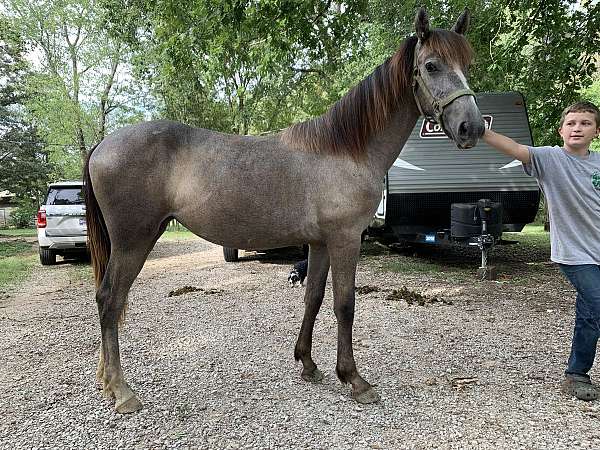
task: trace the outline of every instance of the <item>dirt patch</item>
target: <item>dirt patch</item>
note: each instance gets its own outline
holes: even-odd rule
[[[192,292],[202,292],[208,295],[225,293],[225,291],[218,289],[213,288],[209,289],[199,288],[191,286],[186,286],[169,292],[168,297],[180,296]]]
[[[355,290],[357,294],[361,295],[365,295],[374,292],[378,292],[382,289],[376,286],[370,286],[366,285],[364,286],[357,286]]]
[[[425,306],[437,303],[452,305],[452,301],[440,297],[424,295],[409,289],[404,286],[399,289],[393,289],[391,293],[386,296],[386,300],[391,301],[400,301],[404,300],[407,304],[412,305]]]

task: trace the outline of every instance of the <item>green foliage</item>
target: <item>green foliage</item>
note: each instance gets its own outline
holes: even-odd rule
[[[599,2],[568,0],[540,0],[526,1],[508,0],[498,16],[502,23],[498,37],[491,45],[496,61],[490,68],[496,73],[504,74],[505,80],[498,85],[502,89],[511,89],[523,92],[527,100],[530,119],[536,144],[548,145],[561,143],[557,130],[561,112],[568,105],[578,100],[580,90],[590,85],[592,76],[596,70],[595,58],[600,47],[600,6]]]
[[[31,95],[26,106],[31,120],[35,121],[42,132],[46,141],[56,145],[51,145],[46,148],[48,160],[52,165],[51,181],[62,179],[78,179],[81,175],[81,157],[76,138],[78,117],[82,117],[82,124],[92,122],[91,118],[84,118],[84,111],[77,107],[70,99],[63,86],[63,82],[58,76],[46,73],[36,73],[29,78],[27,88]],[[93,139],[93,127],[82,131],[86,142]]]
[[[47,160],[52,166],[51,179],[72,179],[80,177],[82,163],[88,149],[103,138],[107,133],[123,125],[143,118],[142,105],[145,96],[127,74],[128,62],[130,54],[125,43],[108,35],[104,20],[96,0],[8,0],[5,5],[6,16],[25,44],[36,56],[35,74],[28,77],[25,86],[29,95],[25,104],[24,113],[49,145],[47,151]]]
[[[31,75],[30,69],[24,58],[25,46],[18,33],[6,17],[0,14],[0,34],[3,38],[0,42],[0,190],[8,189],[22,199],[39,199],[46,188],[47,181],[52,168],[48,160],[47,150],[43,146],[35,126],[27,120],[23,111],[24,105],[29,99],[26,89],[26,83]]]
[[[48,159],[47,150],[43,148],[41,143],[33,140],[38,138],[33,128],[22,129],[14,128],[3,135],[0,141],[0,187],[7,189],[22,199],[33,199],[39,201],[46,190],[50,177],[52,166]]]
[[[355,35],[360,16],[367,6],[365,0],[352,0],[337,4],[313,0],[300,2],[296,0],[259,2],[211,0],[190,3],[179,0],[138,1],[125,3],[119,0],[103,0],[110,30],[130,40],[135,35],[140,42],[143,53],[136,59],[138,72],[151,82],[154,93],[161,99],[165,116],[199,126],[240,133],[267,131],[290,122],[296,103],[293,96],[309,74],[318,73],[324,77],[346,59],[345,52]],[[136,23],[144,24],[140,29]]]
[[[597,70],[598,50],[600,46],[600,3],[592,1],[562,0],[493,0],[484,2],[479,0],[455,1],[428,0],[419,4],[427,7],[432,27],[449,28],[462,9],[467,6],[473,15],[467,36],[475,51],[476,58],[470,70],[470,83],[475,91],[521,91],[526,98],[535,144],[546,145],[561,143],[557,131],[560,115],[565,106],[579,99],[580,91],[592,85],[592,76]],[[414,5],[395,0],[370,0],[368,21],[362,24],[365,41],[354,50],[355,57],[335,75],[342,85],[353,83],[365,76],[395,50],[401,39],[413,32]],[[593,89],[583,95],[593,96]]]
[[[593,83],[582,91],[582,98],[586,100],[590,101],[600,108],[600,71],[596,73]],[[600,151],[600,138],[596,138],[591,145],[591,149],[595,151]],[[597,125],[600,126],[600,124]]]
[[[25,228],[31,226],[36,214],[37,210],[37,205],[30,202],[22,202],[18,207],[11,211],[10,220],[11,225],[17,228]]]
[[[115,128],[139,120],[150,114],[220,131],[240,133],[259,133],[283,128],[294,122],[319,115],[396,50],[403,39],[413,33],[415,4],[397,0],[350,0],[339,2],[312,0],[202,0],[191,2],[180,0],[9,0],[7,7],[20,35],[42,55],[39,73],[27,79],[26,90],[32,94],[27,102],[28,112],[47,142],[65,144],[51,147],[46,156],[54,178],[77,178],[83,150]],[[427,0],[420,3],[428,9],[432,26],[449,28],[465,6],[472,10],[472,20],[468,35],[477,55],[470,72],[471,86],[478,91],[518,90],[525,94],[536,144],[551,144],[559,141],[555,128],[563,107],[576,99],[582,89],[589,88],[600,43],[600,7],[598,1],[554,0],[462,0]],[[113,66],[132,68],[135,77],[110,77]]]

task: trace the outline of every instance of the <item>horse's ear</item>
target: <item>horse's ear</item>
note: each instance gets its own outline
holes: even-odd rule
[[[465,35],[469,26],[470,20],[470,13],[469,11],[466,7],[465,9],[458,19],[456,23],[452,29],[455,32],[462,35]]]
[[[422,6],[418,11],[415,18],[415,28],[417,37],[420,42],[424,42],[428,38],[430,34],[429,23],[429,18],[425,9]]]

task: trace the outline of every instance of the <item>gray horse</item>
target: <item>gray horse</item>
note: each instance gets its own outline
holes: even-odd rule
[[[102,342],[97,374],[106,395],[114,397],[116,410],[123,414],[141,409],[142,404],[125,380],[120,361],[118,334],[130,287],[169,220],[175,218],[198,236],[223,246],[247,249],[263,249],[308,243],[310,248],[304,316],[295,348],[295,359],[303,361],[302,379],[317,383],[323,376],[311,357],[313,327],[324,296],[328,271],[331,266],[335,314],[338,322],[337,375],[343,383],[351,383],[353,396],[359,403],[373,403],[380,398],[371,385],[358,374],[353,354],[352,339],[355,299],[355,276],[362,233],[378,206],[384,176],[397,157],[421,113],[439,122],[460,149],[474,146],[484,131],[484,123],[465,76],[473,51],[464,37],[470,18],[466,9],[452,30],[430,29],[426,11],[420,9],[415,20],[416,35],[405,40],[396,53],[350,91],[322,116],[290,127],[279,134],[263,137],[229,135],[169,121],[154,121],[126,127],[105,138],[88,156],[85,173],[88,230],[97,289],[96,298],[99,312]]]

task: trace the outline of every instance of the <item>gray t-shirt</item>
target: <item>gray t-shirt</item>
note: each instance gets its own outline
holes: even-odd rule
[[[524,165],[525,173],[536,178],[545,196],[548,206],[550,220],[551,254],[552,261],[568,265],[589,264],[600,264],[600,153],[591,152],[587,157],[576,157],[560,147],[529,147],[530,163]]]

